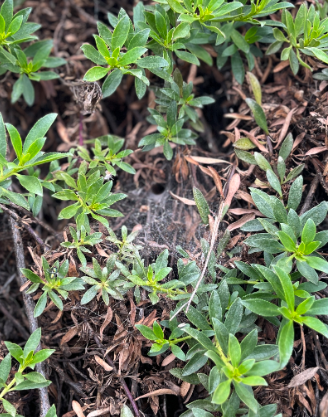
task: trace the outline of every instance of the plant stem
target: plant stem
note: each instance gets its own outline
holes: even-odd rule
[[[17,279],[19,287],[20,287],[26,283],[26,279],[22,275],[19,268],[25,268],[24,248],[21,236],[18,227],[18,223],[14,218],[10,217],[10,223],[13,237],[15,254],[16,258],[17,274]],[[37,320],[34,316],[34,311],[35,305],[33,300],[31,296],[25,292],[22,293],[26,312],[30,328],[31,334],[38,328],[38,324]],[[40,417],[44,417],[48,411],[50,407],[50,405],[47,388],[45,387],[39,389],[40,401]],[[36,370],[47,380],[44,364],[42,362],[36,365]],[[41,347],[40,343],[37,349],[38,351]]]

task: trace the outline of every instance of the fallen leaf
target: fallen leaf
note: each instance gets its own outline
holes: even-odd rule
[[[179,195],[174,194],[170,191],[171,196],[175,199],[182,202],[183,203],[187,205],[194,205],[192,206],[196,205],[195,201],[193,200],[188,199],[183,197],[177,196]]]
[[[101,342],[103,338],[103,333],[105,329],[111,321],[113,317],[113,313],[111,307],[109,306],[107,310],[106,316],[104,321],[100,329],[100,338]]]
[[[232,231],[241,227],[246,223],[251,220],[254,220],[255,218],[255,214],[247,214],[245,215],[235,222],[231,224],[227,227],[227,230]]]
[[[172,361],[176,359],[176,356],[172,353],[169,355],[162,361],[161,366],[164,367],[171,363]]]
[[[106,407],[108,408],[103,409],[90,412],[87,416],[88,417],[95,417],[104,415],[109,413],[111,409],[111,407]]]
[[[95,355],[95,358],[96,362],[108,372],[112,371],[113,369],[114,368],[109,365],[109,364],[99,357],[100,356]]]
[[[227,196],[225,200],[224,205],[229,207],[233,198],[235,194],[238,190],[240,185],[240,175],[238,174],[234,174],[229,184],[229,188]]]
[[[180,391],[180,395],[183,397],[185,397],[187,394],[190,388],[191,384],[185,381],[183,381],[181,385]]]
[[[319,407],[320,417],[328,417],[328,392],[326,392],[326,393],[323,397],[320,403]]]
[[[159,389],[143,395],[135,399],[135,401],[138,401],[139,399],[146,398],[154,396],[167,395],[177,395],[173,390],[169,389]]]
[[[229,208],[228,213],[231,213],[237,215],[251,214],[252,213],[258,215],[256,216],[264,217],[264,215],[259,211],[255,209],[249,209],[237,208],[235,209],[230,209]]]
[[[85,417],[85,413],[84,415],[83,410],[79,403],[77,401],[73,400],[72,403],[72,407],[78,417]]]
[[[63,337],[60,342],[60,345],[62,345],[69,342],[70,340],[78,334],[79,329],[76,325],[75,327],[71,328]]]
[[[208,167],[208,169],[212,175],[212,177],[216,186],[216,187],[220,194],[222,198],[224,198],[222,182],[220,177],[217,171],[212,167]]]
[[[319,147],[315,147],[311,149],[307,152],[306,152],[305,156],[314,155],[328,150],[326,146],[321,146]]]
[[[308,380],[313,378],[320,368],[318,367],[312,367],[314,368],[309,368],[293,377],[288,385],[288,388],[291,388],[299,386],[304,384]]]
[[[222,163],[231,165],[231,162],[225,160],[213,158],[203,157],[195,156],[191,156],[190,158],[195,161],[199,163],[208,164],[217,164]]]
[[[99,410],[93,411],[86,416],[88,417],[94,417],[101,416],[107,414],[111,411],[111,407],[107,407],[107,408]]]

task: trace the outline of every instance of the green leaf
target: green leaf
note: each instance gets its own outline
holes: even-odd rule
[[[275,305],[267,301],[258,299],[250,299],[246,300],[242,300],[242,304],[248,309],[256,314],[257,314],[264,317],[272,317],[279,316],[280,314],[279,308]]]
[[[111,46],[112,33],[110,30],[106,25],[99,21],[98,20],[97,25],[98,32],[100,36],[106,43],[110,48]]]
[[[0,380],[4,381],[5,384],[9,376],[11,368],[11,355],[12,354],[8,353],[1,362],[0,365]]]
[[[209,207],[205,198],[202,193],[198,188],[194,187],[193,190],[193,194],[195,202],[201,218],[204,224],[208,224],[209,222],[208,217],[210,213]]]
[[[33,389],[41,388],[49,386],[52,382],[50,381],[43,382],[41,383],[37,383],[26,380],[26,381],[23,382],[19,384],[15,387],[15,391],[17,391]]]
[[[125,66],[136,62],[147,50],[147,48],[141,47],[136,47],[132,49],[131,49],[126,53],[124,55],[119,61],[119,63],[121,66]]]
[[[229,379],[225,381],[220,383],[212,395],[212,402],[215,404],[223,404],[228,398],[230,394],[231,390],[231,379],[230,381]]]
[[[178,0],[167,0],[167,2],[173,11],[177,13],[183,13],[181,14],[187,13],[187,10],[183,8]]]
[[[308,219],[305,224],[303,228],[302,234],[301,236],[302,242],[306,245],[314,241],[314,240],[316,233],[316,226],[312,219]]]
[[[238,49],[242,51],[246,54],[248,54],[250,50],[250,46],[245,39],[241,34],[241,33],[234,29],[231,31],[231,35],[230,35],[233,42],[238,48]]]
[[[313,296],[306,299],[301,303],[297,306],[296,311],[297,314],[302,315],[308,312],[312,306],[315,300],[315,297]]]
[[[52,355],[55,351],[55,349],[42,349],[42,350],[36,353],[35,354],[33,358],[32,363],[29,365],[33,365],[44,361]]]
[[[110,70],[110,68],[105,68],[98,66],[96,66],[88,70],[84,76],[84,80],[89,82],[93,82],[105,77]]]
[[[289,190],[288,201],[287,207],[296,211],[301,201],[303,192],[303,177],[299,176],[293,183]]]
[[[0,12],[4,20],[6,25],[6,29],[8,29],[11,21],[13,17],[13,0],[5,0],[1,7],[1,8]]]
[[[144,325],[142,325],[136,324],[135,326],[142,334],[146,339],[155,341],[155,340],[159,339],[158,338],[154,332],[148,327]]]
[[[12,125],[8,123],[6,123],[6,127],[10,137],[12,145],[17,156],[20,161],[22,158],[22,141],[19,133],[16,128]]]
[[[322,322],[317,318],[313,317],[302,317],[302,323],[305,324],[312,329],[328,338],[328,326]]]
[[[40,342],[41,338],[41,328],[38,328],[32,333],[25,345],[24,350],[24,358],[26,358],[30,352],[34,352],[37,348]]]
[[[85,292],[81,300],[81,304],[83,305],[88,303],[97,295],[98,291],[98,286],[94,285],[89,290]]]
[[[259,407],[259,403],[255,400],[254,396],[243,383],[236,383],[234,380],[234,386],[237,394],[242,401],[256,414]]]
[[[42,186],[39,180],[39,179],[34,176],[30,176],[20,175],[17,174],[17,177],[21,185],[30,192],[38,195],[43,196],[43,191]]]
[[[5,158],[6,158],[7,150],[6,133],[5,128],[5,124],[4,124],[2,115],[0,112],[0,155],[1,155]]]
[[[200,63],[197,57],[189,52],[176,50],[175,52],[178,58],[179,58],[185,61],[186,62],[197,65],[198,65],[199,67]]]
[[[261,153],[255,152],[254,151],[254,156],[257,163],[260,168],[265,171],[271,171],[272,169],[270,164],[267,160]]]
[[[47,292],[44,292],[39,299],[35,307],[34,312],[34,317],[39,317],[43,312],[46,306],[47,300]]]
[[[8,401],[3,398],[1,399],[3,406],[4,410],[10,414],[10,416],[16,417],[16,410],[14,406]]]
[[[247,75],[256,101],[259,106],[263,105],[262,104],[262,95],[261,86],[257,78],[253,73],[249,72],[247,72]]]
[[[173,156],[173,151],[168,141],[166,139],[165,143],[164,141],[163,152],[167,160],[171,160]]]
[[[293,144],[294,143],[292,134],[290,132],[286,137],[281,146],[279,152],[279,156],[281,156],[285,162],[287,158],[288,158],[292,150]]]
[[[47,413],[45,417],[57,417],[56,410],[55,404],[54,406],[53,404]],[[129,416],[124,416],[127,417]],[[122,415],[120,416],[122,417]]]
[[[277,233],[281,241],[285,248],[288,252],[295,252],[296,250],[296,246],[292,238],[286,233],[282,231],[280,231]]]
[[[103,98],[106,98],[112,95],[116,90],[120,84],[122,80],[123,74],[119,69],[116,69],[110,73],[103,84],[102,88]]]
[[[126,14],[118,23],[113,32],[111,42],[111,50],[113,51],[117,48],[121,49],[125,42],[128,36],[130,27],[130,20],[129,18]]]
[[[206,319],[198,310],[191,306],[186,314],[190,322],[196,326],[198,328],[202,330],[211,330],[211,328],[208,323]]]
[[[320,271],[327,273],[328,273],[328,262],[321,258],[313,256],[305,256],[304,258],[308,265],[313,268]]]
[[[29,148],[35,141],[44,137],[55,120],[57,116],[57,114],[55,113],[51,113],[47,115],[38,120],[29,132],[26,138],[24,143],[23,152],[26,153],[26,152]]]
[[[278,192],[278,193],[282,198],[282,191],[279,179],[271,169],[270,169],[266,171],[266,175],[269,183],[274,190]]]
[[[279,337],[279,341],[278,345],[279,347],[280,363],[280,367],[283,368],[286,366],[289,361],[292,354],[293,349],[294,337],[294,325],[293,321],[288,321],[288,322],[284,324],[281,330]]]
[[[313,303],[309,311],[308,310],[308,314],[315,315],[327,315],[328,313],[328,298],[321,298],[323,299],[315,300]]]
[[[18,345],[10,342],[4,342],[5,345],[12,357],[13,357],[20,363],[22,363],[22,359],[24,355],[23,352],[22,348]]]
[[[62,210],[61,211],[58,216],[59,219],[69,219],[73,217],[77,212],[80,207],[80,203],[76,203],[67,207]]]
[[[249,98],[248,97],[245,101],[250,108],[253,114],[255,120],[259,127],[261,127],[268,136],[270,134],[269,133],[265,114],[261,106],[260,106],[253,100]]]
[[[275,266],[275,270],[280,280],[285,295],[285,299],[288,307],[291,312],[295,311],[294,310],[295,302],[294,291],[292,283],[290,277],[287,273],[277,266]]]
[[[157,56],[147,56],[147,57],[139,59],[138,61],[138,65],[139,67],[149,69],[149,70],[161,68],[169,66],[169,64],[164,58]]]
[[[323,62],[327,64],[328,64],[328,56],[325,52],[318,48],[314,47],[307,47],[303,49],[310,51],[313,53],[315,57],[322,61]]]
[[[95,39],[97,48],[101,55],[106,59],[106,58],[110,59],[111,57],[107,46],[105,41],[100,37],[97,35],[93,35]]]
[[[94,63],[98,65],[107,65],[107,62],[99,52],[92,46],[88,44],[85,44],[81,46],[81,49],[86,57]]]
[[[242,380],[245,385],[254,386],[266,386],[268,385],[265,379],[259,376],[247,376],[249,377],[244,377]]]
[[[243,84],[245,75],[245,71],[244,64],[240,55],[238,51],[232,55],[231,60],[231,65],[234,77],[236,78],[236,80],[239,84]]]
[[[244,150],[235,149],[235,153],[239,159],[247,163],[252,165],[256,165],[257,164],[256,160],[252,154],[248,152],[242,151]]]
[[[232,365],[236,368],[239,364],[241,359],[241,348],[237,339],[234,335],[230,334],[229,333],[228,351],[229,357],[230,355]]]

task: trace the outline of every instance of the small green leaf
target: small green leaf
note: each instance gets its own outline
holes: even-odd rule
[[[209,222],[208,217],[210,213],[209,207],[207,203],[205,198],[202,193],[198,188],[194,187],[193,190],[194,199],[201,218],[204,224],[208,224]]]
[[[118,69],[116,69],[110,73],[103,84],[102,88],[103,98],[106,98],[112,95],[116,90],[120,84],[122,80],[123,76],[123,73]]]
[[[128,16],[129,15],[125,15],[118,23],[113,32],[111,42],[111,48],[113,52],[116,48],[117,48],[121,49],[127,39],[130,27],[130,20]]]
[[[106,76],[110,69],[111,68],[105,68],[98,66],[96,66],[88,70],[84,76],[84,80],[89,82],[93,82],[98,80]]]
[[[17,177],[21,185],[30,192],[38,195],[43,196],[43,189],[41,183],[38,178],[34,176],[20,175],[17,174]]]
[[[212,402],[215,404],[223,404],[228,398],[230,394],[231,390],[231,380],[227,380],[225,381],[220,383],[214,392],[212,396]]]
[[[250,108],[253,114],[255,120],[259,127],[261,127],[268,136],[270,134],[269,133],[265,114],[261,106],[255,101],[249,98],[248,97],[245,101]]]
[[[260,83],[257,78],[253,73],[249,72],[247,72],[247,75],[256,101],[259,106],[263,105],[262,104],[262,94],[261,87]]]

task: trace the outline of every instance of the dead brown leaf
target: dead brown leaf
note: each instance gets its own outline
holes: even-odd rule
[[[78,417],[85,417],[85,413],[84,415],[83,410],[79,403],[77,401],[73,400],[72,403],[72,407]]]
[[[309,368],[293,377],[289,384],[288,383],[288,388],[291,388],[299,386],[305,384],[306,381],[313,378],[320,368],[318,367],[312,367],[314,368]]]
[[[183,203],[187,205],[191,205],[192,206],[196,205],[195,201],[193,200],[188,199],[183,197],[181,197],[175,194],[170,191],[171,196],[175,199],[182,202]]]
[[[167,389],[163,388],[163,389],[156,390],[138,397],[138,398],[135,399],[135,401],[138,401],[139,399],[151,397],[155,396],[166,395],[177,395],[173,390],[169,389]]]
[[[113,317],[113,312],[110,306],[109,306],[107,310],[106,316],[104,321],[102,325],[101,324],[100,333],[100,339],[102,342],[103,337],[103,333],[105,329],[111,321]]]
[[[95,358],[96,362],[108,372],[112,371],[113,369],[114,368],[109,365],[109,364],[99,357],[100,356],[95,355]]]

